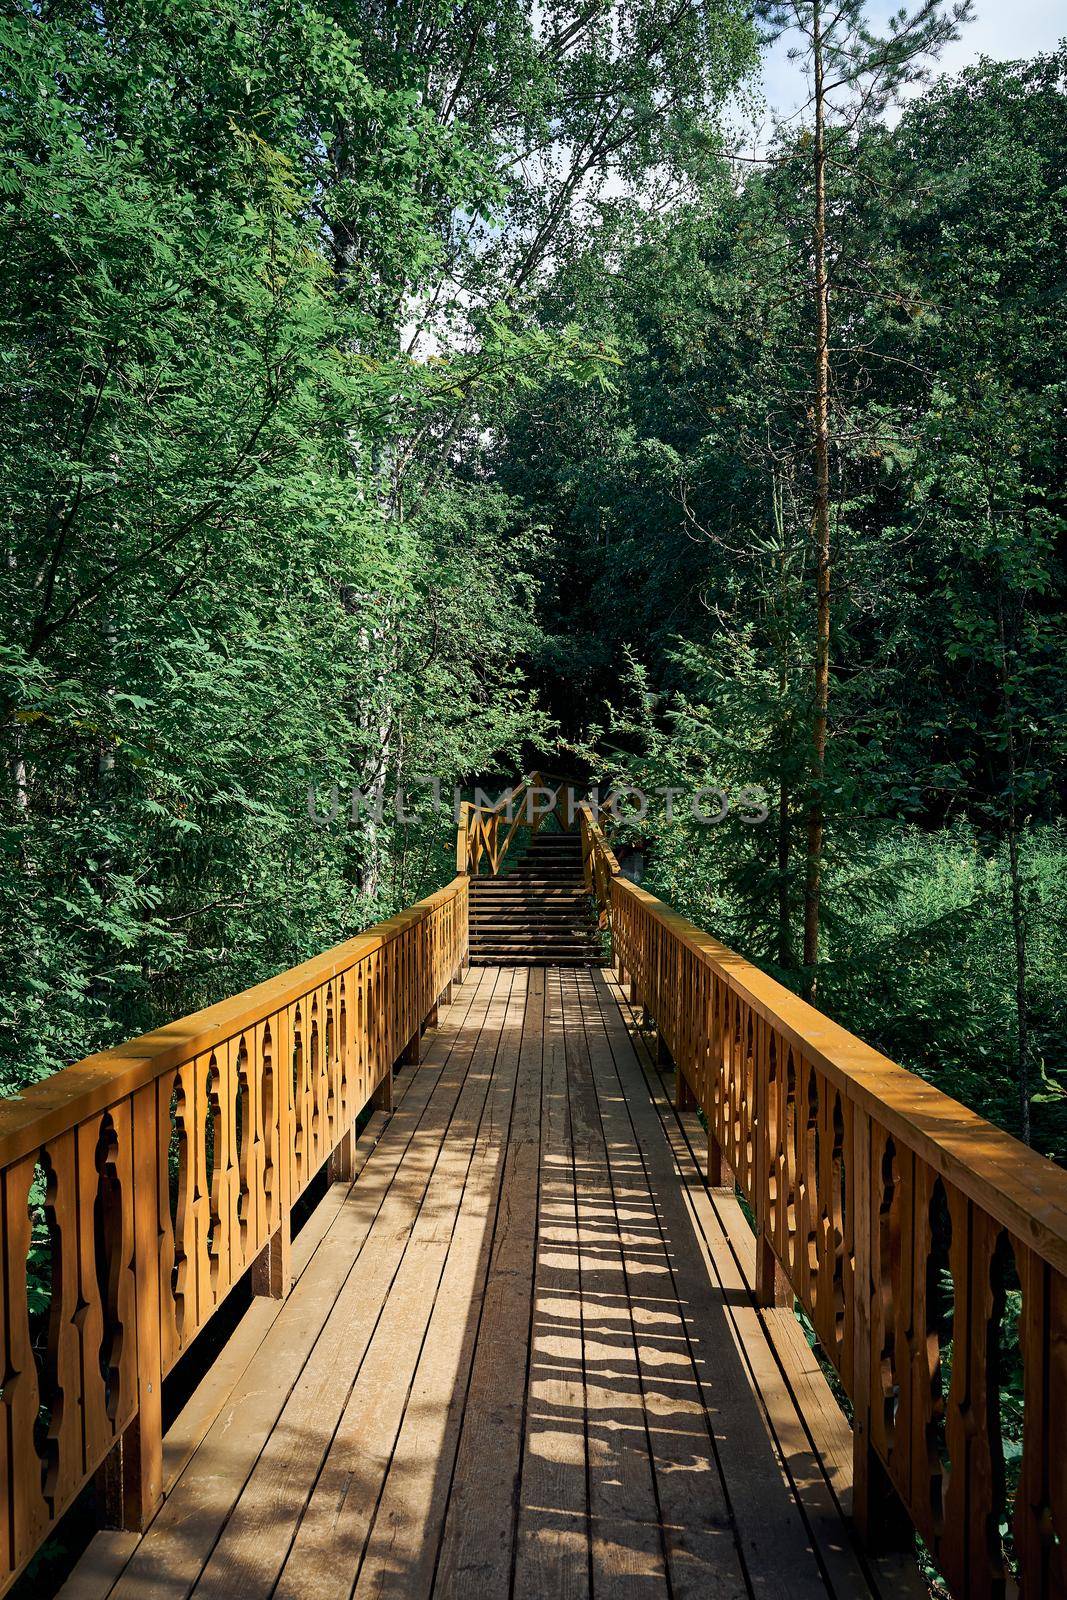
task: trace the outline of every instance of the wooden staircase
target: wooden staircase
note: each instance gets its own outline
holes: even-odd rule
[[[589,895],[584,884],[580,837],[577,832],[542,832],[534,836],[522,857],[506,876],[470,879],[470,960],[473,965],[514,966],[598,966],[602,959],[601,943]]]

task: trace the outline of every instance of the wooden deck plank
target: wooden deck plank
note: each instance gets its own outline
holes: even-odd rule
[[[356,1587],[354,1600],[427,1600],[433,1584],[434,1565],[445,1514],[494,1238],[512,1116],[527,995],[527,971],[515,969],[497,1057],[498,1093],[487,1107],[457,1226]],[[510,1103],[505,1112],[503,1085],[511,1083]]]
[[[138,1534],[112,1529],[104,1529],[95,1534],[75,1568],[57,1594],[56,1600],[104,1600],[111,1590],[118,1575],[128,1562],[138,1544]]]
[[[327,1319],[194,1591],[197,1600],[229,1600],[239,1592],[270,1594],[276,1582],[371,1341],[419,1223],[427,1215],[426,1202],[442,1159],[448,1160],[448,1133],[458,1113],[462,1120],[470,1067],[490,1010],[497,974],[489,970],[472,1004],[465,1031],[458,1035],[422,1120],[372,1222],[353,1266],[338,1294]]]
[[[912,1555],[902,1552],[867,1552],[858,1558],[847,1530],[844,1536],[817,1480],[820,1474],[842,1519],[850,1517],[852,1493],[852,1433],[796,1317],[789,1308],[760,1308],[756,1311],[769,1351],[779,1367],[786,1393],[765,1366],[760,1388],[799,1497],[814,1502],[813,1528],[830,1530],[823,1540],[823,1554],[835,1592],[847,1597],[857,1592],[873,1592],[887,1600],[928,1600],[929,1590]],[[610,976],[607,983],[627,1023],[651,1092],[669,1135],[672,1121],[683,1136],[695,1183],[704,1180],[703,1154],[708,1137],[696,1111],[675,1109],[672,1095],[673,1067],[666,1081],[647,1040],[642,1041],[635,1011]],[[729,1246],[738,1283],[748,1291],[754,1309],[755,1237],[736,1197],[724,1191],[709,1191],[708,1205]],[[739,1330],[738,1339],[748,1351],[752,1342]]]
[[[471,983],[451,1027],[436,1041],[399,1110],[395,1113],[368,1166],[274,1322],[256,1357],[190,1462],[112,1592],[115,1600],[187,1600],[286,1402],[398,1172],[427,1111],[433,1091],[446,1068],[453,1044],[460,1041],[467,1010],[484,979],[480,976]]]
[[[278,1600],[349,1600],[386,1475],[463,1203],[483,1117],[495,1095],[510,1101],[513,1086],[494,1071],[511,985],[510,975],[500,973],[438,1159],[400,1265],[387,1294],[363,1358],[357,1365],[348,1401],[312,1489],[275,1593]]]
[[[673,1596],[742,1600],[747,1591],[691,1343],[631,1121],[621,1097],[611,1046],[596,997],[584,976],[575,983],[580,1008],[575,1025],[585,1031],[591,1083],[603,1129],[605,1163],[625,1284],[625,1297],[614,1296],[609,1307],[615,1326],[626,1315],[639,1373]]]
[[[755,1306],[741,1208],[705,1187],[698,1123],[674,1109],[622,995],[597,971],[479,968],[459,989],[420,1069],[402,1077],[403,1101],[357,1148],[358,1182],[327,1195],[293,1249],[300,1277],[285,1303],[258,1302],[173,1428],[166,1454],[177,1482],[143,1541],[100,1542],[70,1600],[188,1600],[350,1600],[540,1600],[541,1595],[649,1600],[911,1596],[887,1568],[861,1558],[845,1519],[851,1480],[848,1429],[794,1320]]]
[[[285,1302],[256,1296],[227,1342],[163,1438],[163,1495],[169,1495],[191,1457],[232,1396]],[[290,1260],[294,1283],[306,1269],[389,1122],[389,1114],[374,1112],[356,1142],[351,1182],[332,1184],[293,1242]],[[108,1595],[141,1542],[136,1534],[104,1530],[94,1536],[56,1600],[92,1600]],[[403,1074],[398,1085],[397,1106],[414,1082],[415,1074]]]
[[[642,1386],[630,1295],[605,1148],[605,1135],[591,1073],[590,1058],[575,975],[568,971],[561,980],[573,1136],[584,1369],[586,1389],[593,1592],[650,1600],[670,1595],[660,1509],[652,1465],[646,1399]]]
[[[489,1275],[433,1590],[439,1596],[505,1596],[510,1592],[523,1433],[536,1243],[536,1221],[541,1129],[542,1061],[544,1029],[545,970],[531,969],[520,1059],[519,1076]]]
[[[565,1029],[558,970],[549,969],[546,978],[541,1116],[541,1157],[536,1209],[537,1227],[532,1335],[514,1576],[514,1600],[537,1600],[546,1595],[575,1600],[590,1594],[589,1518],[584,1379],[574,1169]]]
[[[721,1283],[694,1210],[695,1189],[707,1201],[699,1176],[680,1168],[650,1093],[621,1012],[601,975],[591,978],[613,1055],[619,1088],[631,1124],[667,1256],[684,1312],[686,1330],[715,1437],[727,1498],[748,1580],[755,1594],[794,1600],[826,1595],[826,1581],[811,1536],[778,1453],[753,1377],[735,1338],[735,1325],[728,1313],[729,1286]],[[754,1336],[767,1349],[757,1324]],[[853,1600],[865,1593],[863,1586],[854,1591]]]

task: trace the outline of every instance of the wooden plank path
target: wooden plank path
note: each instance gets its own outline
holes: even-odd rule
[[[64,1600],[231,1600],[316,1600],[605,1596],[651,1600],[898,1596],[922,1593],[910,1565],[862,1557],[846,1520],[851,1493],[848,1429],[790,1312],[757,1309],[751,1293],[752,1237],[735,1200],[704,1185],[699,1121],[674,1109],[638,1025],[609,974],[586,968],[473,968],[442,1013],[421,1065],[398,1076],[396,1109],[360,1138],[357,1180],[331,1189],[293,1245],[297,1284],[285,1302],[257,1301],[166,1439],[172,1478],[162,1508],[142,1539],[101,1534],[63,1589]]]

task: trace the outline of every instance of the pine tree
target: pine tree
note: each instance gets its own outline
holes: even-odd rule
[[[813,473],[812,531],[815,557],[816,633],[812,727],[812,776],[808,810],[803,955],[811,1001],[816,996],[825,815],[823,794],[829,717],[831,641],[831,467],[832,433],[831,271],[833,248],[827,201],[828,166],[848,144],[848,136],[880,116],[910,87],[926,79],[932,61],[971,16],[973,0],[927,0],[910,13],[904,7],[890,19],[887,33],[875,33],[868,20],[865,0],[774,0],[761,12],[769,37],[797,35],[801,41],[790,50],[790,58],[803,62],[811,85],[807,109],[812,117],[813,206],[810,273],[814,312],[811,449]]]

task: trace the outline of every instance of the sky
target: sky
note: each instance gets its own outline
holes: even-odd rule
[[[1060,0],[976,0],[974,20],[964,28],[960,38],[943,52],[935,70],[953,75],[983,55],[999,60],[1026,58],[1054,49],[1067,32],[1067,9]],[[768,52],[764,67],[764,92],[771,108],[780,115],[786,115],[807,99],[799,64],[788,61],[788,42],[782,40]],[[900,1],[875,0],[868,13],[876,25],[899,8]]]

